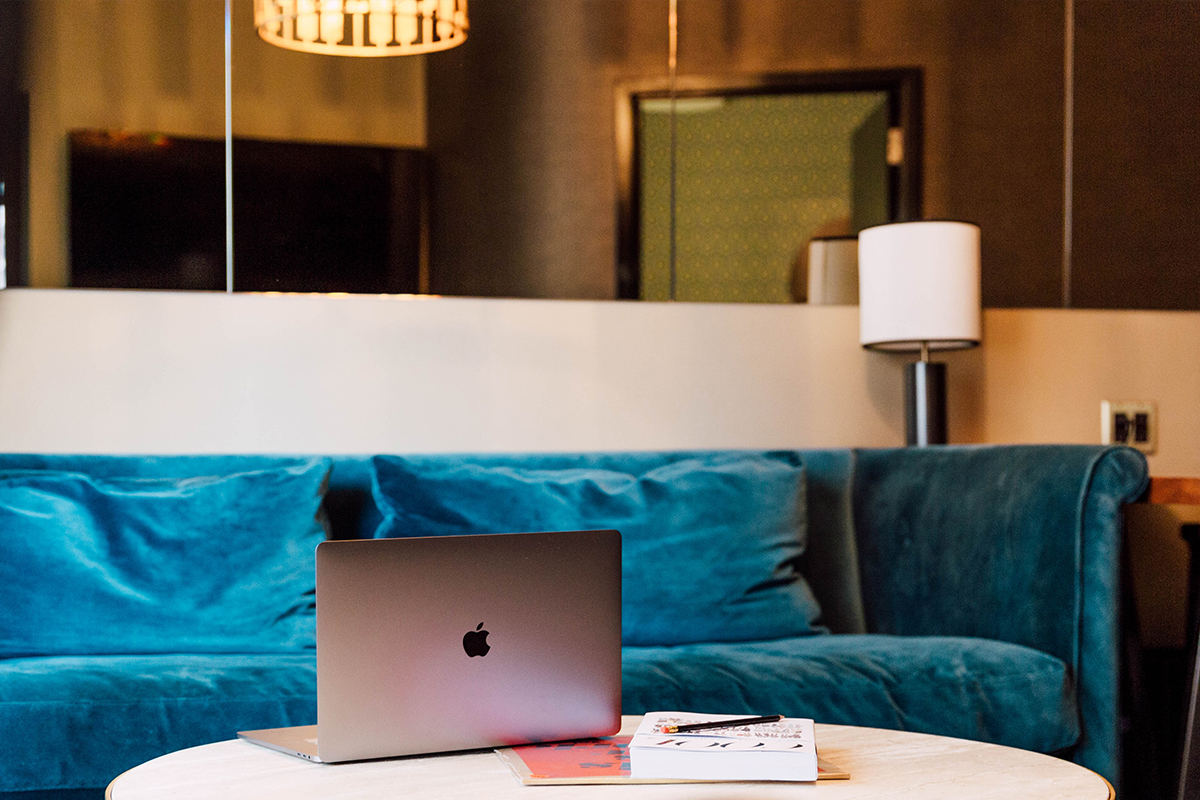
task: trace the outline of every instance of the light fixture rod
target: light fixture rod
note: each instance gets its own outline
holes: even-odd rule
[[[1073,151],[1074,103],[1074,0],[1065,0],[1064,11],[1064,199],[1062,273],[1062,308],[1071,308],[1071,301],[1073,259]]]
[[[232,164],[231,87],[231,10],[232,0],[225,0],[225,61],[224,65],[225,119],[225,194],[226,248],[226,293],[232,293],[233,289],[233,192],[232,188],[233,172]]]
[[[677,46],[677,0],[669,0],[668,15],[669,48],[668,55],[669,99],[669,299],[675,301],[677,292],[677,125],[676,102]]]

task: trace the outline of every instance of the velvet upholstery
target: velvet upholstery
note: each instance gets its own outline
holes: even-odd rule
[[[225,476],[239,473],[309,465],[314,456],[233,455],[145,455],[0,453],[0,471],[50,471],[78,473],[101,479],[173,479],[206,476]],[[339,471],[346,468],[342,462],[346,460],[339,457]]]
[[[622,534],[622,642],[629,645],[768,639],[812,633],[820,610],[796,564],[806,545],[804,462],[796,452],[697,452],[677,454],[613,453],[593,456],[526,456],[414,457],[382,456],[374,457],[376,500],[384,516],[378,537],[595,529],[616,529]]]
[[[1031,647],[1058,658],[1070,667],[1078,686],[1082,733],[1075,759],[1112,780],[1119,767],[1118,704],[1118,570],[1121,532],[1120,504],[1137,499],[1149,480],[1144,456],[1129,448],[1082,446],[984,446],[859,450],[854,479],[854,505],[868,630],[910,636],[959,636],[982,637]]]
[[[623,708],[626,713],[672,710],[755,715],[777,713],[833,723],[916,731],[985,741],[1048,753],[1075,745],[1080,731],[1071,671],[1061,660],[1030,648],[987,639],[841,634],[761,642],[700,644],[675,647],[626,648],[623,654]]]
[[[0,660],[0,728],[5,755],[0,760],[0,791],[103,787],[122,772],[152,758],[177,749],[230,738],[239,730],[316,723],[315,651],[263,654],[191,654],[41,657]]]
[[[855,450],[808,450],[801,453],[804,460],[809,533],[806,549],[799,562],[799,569],[808,581],[821,609],[821,624],[835,633],[862,633],[866,631],[854,524],[852,482],[855,460]]]
[[[228,475],[181,478],[97,478],[73,472],[21,471],[0,472],[0,607],[22,610],[0,617],[0,656],[188,652],[261,652],[315,647],[314,550],[325,534],[316,517],[330,465],[325,459],[312,459],[295,465]]]
[[[0,471],[27,470],[44,470],[81,473],[97,478],[184,478],[204,475],[215,476],[293,466],[309,461],[309,456],[247,455],[160,455],[48,454],[0,453]],[[338,538],[371,538],[381,519],[370,497],[370,456],[343,456],[335,457],[323,506],[323,521],[330,529],[329,534]]]
[[[668,708],[806,713],[826,722],[864,723],[968,736],[1053,752],[1066,747],[1076,761],[1118,782],[1117,576],[1122,503],[1137,495],[1147,479],[1143,456],[1123,448],[1041,446],[945,447],[902,450],[819,450],[794,452],[780,463],[803,463],[806,535],[802,554],[789,542],[787,564],[796,565],[821,603],[821,619],[804,610],[804,627],[819,622],[838,634],[745,641],[633,646],[623,651],[626,712]],[[193,653],[0,658],[0,800],[87,800],[73,791],[101,796],[103,786],[131,764],[184,746],[231,737],[234,730],[314,722],[312,652],[282,652],[252,654]],[[263,456],[0,455],[0,471],[37,469],[88,474],[101,481],[215,476],[297,466],[307,458]],[[514,464],[524,470],[603,470],[635,475],[709,453],[586,454],[568,455],[477,456],[439,455],[413,457],[434,472],[468,464]],[[371,456],[335,456],[324,505],[337,538],[373,535],[384,516],[373,500]],[[694,558],[665,568],[691,567],[695,592],[708,585],[712,571]],[[86,741],[119,742],[106,755]],[[278,526],[264,526],[260,536],[278,535]]]

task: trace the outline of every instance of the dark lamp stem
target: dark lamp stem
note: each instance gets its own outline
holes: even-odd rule
[[[907,444],[921,446],[947,443],[946,386],[946,364],[921,361],[909,363],[906,368],[906,395],[905,399]]]

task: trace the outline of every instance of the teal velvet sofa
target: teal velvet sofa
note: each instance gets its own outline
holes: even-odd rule
[[[623,703],[626,714],[665,709],[809,716],[818,721],[906,729],[989,741],[1069,757],[1117,782],[1120,760],[1118,581],[1122,505],[1140,496],[1148,480],[1145,458],[1125,448],[1047,445],[788,451],[296,457],[0,455],[0,747],[0,798],[96,797],[119,772],[165,752],[230,737],[239,729],[314,723],[315,714],[313,547],[322,539],[613,527],[623,535]]]

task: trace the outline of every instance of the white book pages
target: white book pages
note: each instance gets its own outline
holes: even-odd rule
[[[630,743],[631,776],[638,778],[750,781],[816,781],[818,770],[814,723],[810,719],[788,718],[776,722],[745,726],[716,728],[692,733],[664,733],[667,726],[741,718],[734,715],[707,715],[671,712],[647,714]]]

